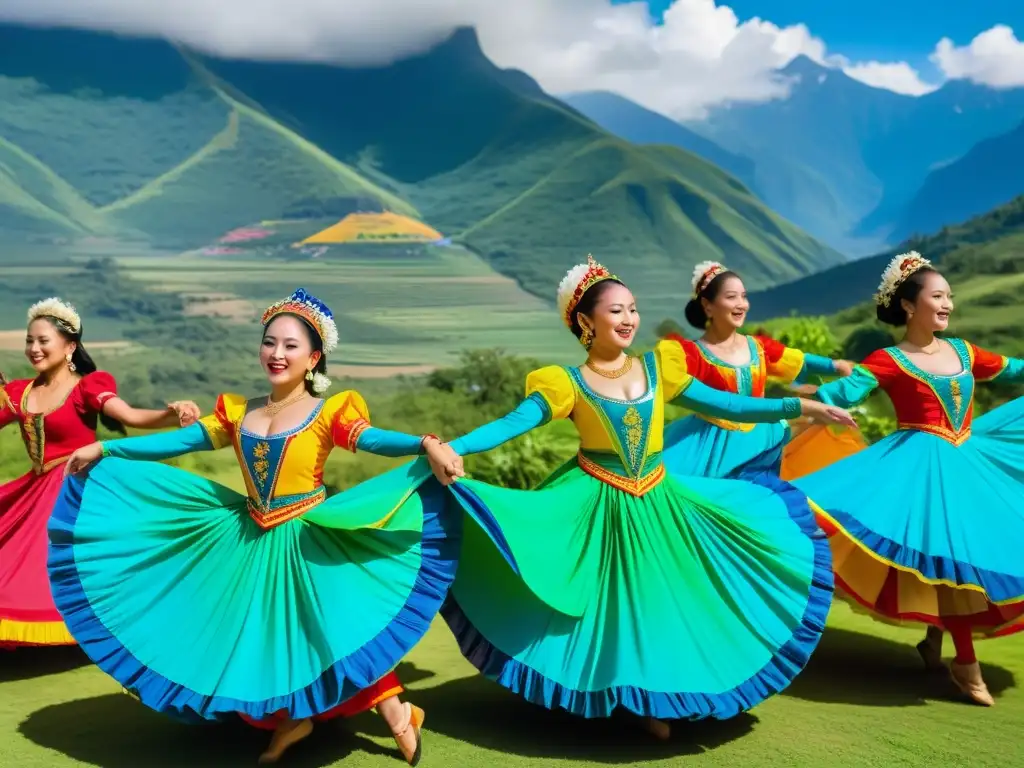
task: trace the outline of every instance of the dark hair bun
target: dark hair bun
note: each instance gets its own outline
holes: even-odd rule
[[[703,331],[707,326],[708,317],[699,298],[692,298],[686,305],[684,311],[684,316],[688,324]]]
[[[876,316],[879,321],[890,326],[899,327],[905,326],[907,322],[907,314],[901,304],[896,301],[891,301],[889,306],[878,305],[876,309]]]

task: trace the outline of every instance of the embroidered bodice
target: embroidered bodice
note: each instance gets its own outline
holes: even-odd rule
[[[323,484],[323,469],[330,453],[336,445],[354,451],[359,433],[369,427],[369,414],[365,401],[357,392],[348,391],[319,402],[301,424],[289,430],[265,436],[255,434],[241,426],[250,405],[245,397],[233,394],[221,395],[212,414],[199,421],[214,449],[232,446],[242,471],[247,492],[250,515],[265,529],[302,515],[326,497],[326,490]]]
[[[719,358],[702,340],[691,340],[671,333],[665,340],[679,344],[685,353],[687,372],[704,384],[717,390],[755,397],[764,397],[768,381],[772,380],[787,384],[800,382],[809,374],[831,375],[835,373],[834,362],[828,358],[803,352],[785,345],[767,336],[745,336],[749,352],[749,361],[743,364],[734,364]],[[755,426],[704,414],[698,414],[702,418],[725,429],[737,431],[748,431]]]
[[[905,353],[896,346],[874,352],[855,368],[853,375],[825,385],[818,390],[817,397],[826,402],[847,407],[861,403],[877,388],[881,388],[893,403],[899,429],[923,431],[943,438],[958,446],[970,437],[975,385],[979,381],[1019,381],[1024,379],[1024,361],[1011,359],[989,352],[961,339],[954,338],[946,340],[959,357],[961,368],[959,373],[947,376],[930,373],[915,365]]]
[[[305,420],[293,429],[265,436],[255,434],[241,426],[251,403],[241,395],[226,394],[219,396],[214,412],[190,427],[156,434],[109,441],[103,444],[104,455],[133,460],[162,460],[191,452],[232,447],[241,468],[247,492],[247,506],[250,515],[262,529],[272,528],[305,514],[326,498],[323,476],[324,466],[331,451],[337,446],[354,452],[358,449],[393,457],[417,455],[421,448],[421,437],[375,428],[370,425],[367,404],[356,391],[347,391],[318,402]]]
[[[74,451],[95,441],[98,418],[104,404],[110,399],[117,396],[116,382],[110,374],[98,371],[83,376],[59,405],[45,413],[31,413],[27,404],[34,382],[30,380],[16,380],[0,388],[0,428],[9,424],[18,423],[34,474],[40,475],[62,465]]]
[[[551,419],[571,419],[580,435],[579,465],[584,471],[620,489],[636,495],[643,494],[661,480],[665,472],[662,460],[666,403],[677,402],[695,411],[721,418],[728,416],[758,422],[797,417],[801,411],[798,398],[772,400],[740,396],[707,388],[688,373],[683,348],[675,342],[663,341],[641,358],[648,386],[645,394],[636,400],[620,400],[600,395],[589,386],[578,368],[550,366],[532,372],[526,379],[526,399],[515,411],[452,442],[452,449],[461,454],[486,451]]]

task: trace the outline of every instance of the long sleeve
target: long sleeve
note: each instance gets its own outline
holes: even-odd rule
[[[416,436],[394,431],[368,426],[357,437],[355,446],[358,450],[386,457],[401,457],[422,454],[422,436]]]
[[[971,344],[973,355],[972,372],[977,380],[1004,384],[1019,383],[1024,382],[1024,359],[1016,358],[1011,358],[988,351]]]
[[[814,396],[819,400],[827,404],[845,408],[849,408],[859,404],[868,398],[875,389],[879,387],[879,381],[873,373],[861,364],[854,367],[851,375],[825,384],[818,388]]]
[[[210,451],[215,449],[213,442],[201,423],[196,423],[185,428],[135,437],[117,439],[103,442],[103,455],[112,457],[135,460],[156,461],[167,459],[198,451]]]
[[[776,399],[750,397],[717,390],[707,386],[692,377],[673,402],[694,411],[718,418],[747,423],[770,422],[800,417],[801,412],[800,399],[795,397]]]
[[[457,454],[466,455],[490,451],[506,442],[522,435],[550,420],[550,413],[546,402],[540,394],[534,393],[525,398],[514,410],[505,416],[482,426],[453,441],[450,446]]]
[[[794,383],[798,384],[803,383],[811,376],[833,376],[837,373],[835,365],[835,361],[830,358],[819,355],[808,353],[804,353],[803,358],[803,365]]]

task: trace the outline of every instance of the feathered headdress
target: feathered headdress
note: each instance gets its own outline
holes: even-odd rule
[[[895,292],[901,283],[914,273],[923,268],[931,266],[931,262],[923,257],[916,250],[894,257],[884,271],[877,291],[874,297],[876,304],[888,307]]]
[[[80,334],[82,327],[80,316],[73,306],[56,297],[52,297],[33,304],[27,312],[27,323],[30,324],[37,319],[43,317],[49,318],[54,320],[68,331],[74,334]]]
[[[694,266],[691,284],[693,297],[697,298],[701,292],[714,278],[728,270],[725,266],[718,262],[712,261],[703,261]]]
[[[597,263],[589,253],[587,263],[577,265],[568,271],[560,283],[557,292],[557,306],[566,325],[572,329],[572,313],[587,290],[595,284],[605,280],[618,278],[602,265]]]
[[[339,340],[338,330],[331,311],[324,303],[311,294],[300,288],[286,299],[276,302],[266,309],[261,320],[262,325],[266,326],[276,317],[282,314],[293,314],[308,322],[316,331],[320,337],[325,354],[328,354],[336,348]]]

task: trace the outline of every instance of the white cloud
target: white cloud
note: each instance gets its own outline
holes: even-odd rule
[[[925,82],[921,78],[920,74],[906,62],[880,62],[872,60],[844,66],[843,70],[847,75],[868,85],[906,95],[919,96],[936,90],[939,86]]]
[[[345,65],[383,64],[430,48],[459,26],[476,26],[485,53],[498,64],[528,71],[548,92],[563,93],[586,90],[610,90],[677,119],[699,118],[712,106],[736,102],[757,102],[786,97],[793,84],[779,71],[800,54],[877,87],[917,96],[931,89],[906,62],[850,62],[827,51],[825,43],[801,24],[782,27],[756,17],[742,22],[731,8],[712,0],[676,0],[665,13],[663,24],[655,24],[644,1],[614,5],[608,0],[0,0],[0,19],[105,29],[130,34],[165,36],[204,51],[230,57],[333,61]],[[940,41],[934,56],[949,77],[964,77],[989,82],[1024,78],[1021,46],[1007,27],[996,27],[960,49],[947,40]]]
[[[1010,26],[998,25],[977,35],[967,46],[958,47],[948,38],[943,38],[937,45],[931,59],[949,79],[963,79],[997,88],[1010,88],[1024,86],[1024,42],[1018,40]]]

